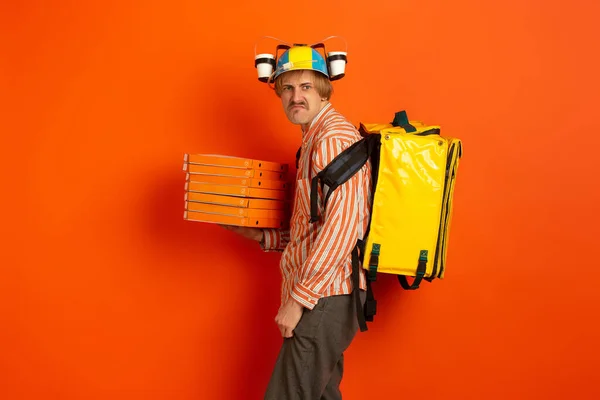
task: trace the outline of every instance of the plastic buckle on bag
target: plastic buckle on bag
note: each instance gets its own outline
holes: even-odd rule
[[[380,244],[373,244],[373,245],[369,262],[368,275],[368,279],[371,281],[375,281],[376,277],[379,260]]]

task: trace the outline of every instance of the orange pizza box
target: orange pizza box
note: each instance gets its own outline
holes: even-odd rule
[[[263,218],[284,220],[287,216],[285,210],[279,210],[257,209],[208,204],[209,203],[190,202],[186,202],[184,208],[188,211],[194,211],[206,213],[224,215],[245,217],[252,218]]]
[[[201,174],[194,174],[186,173],[186,180],[190,182],[207,183],[238,186],[243,186],[267,189],[284,190],[288,189],[289,183],[281,180],[270,180],[258,178],[245,178],[213,175]]]
[[[240,157],[210,154],[184,154],[184,163],[221,167],[225,167],[260,170],[267,171],[272,171],[284,173],[288,171],[288,165],[274,162]]]
[[[281,190],[254,188],[242,186],[224,185],[220,185],[207,183],[191,182],[185,181],[185,191],[194,192],[225,195],[238,196],[252,198],[256,198],[278,200],[286,200],[288,197],[288,192]]]
[[[279,210],[284,210],[289,208],[289,204],[284,201],[279,200],[259,199],[253,199],[234,196],[221,195],[193,192],[186,192],[184,197],[185,201],[194,202],[198,202],[219,205],[223,205],[235,207],[240,207],[256,209]]]
[[[192,211],[184,210],[184,220],[229,225],[263,228],[286,228],[288,223],[284,220],[273,218],[257,218],[234,216],[214,214]]]
[[[191,174],[204,174],[222,176],[246,178],[259,178],[271,180],[285,180],[288,175],[284,172],[279,172],[262,170],[237,168],[213,166],[191,164],[187,163],[184,163],[183,170]]]

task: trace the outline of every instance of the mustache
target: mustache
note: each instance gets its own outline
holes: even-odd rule
[[[295,106],[301,106],[305,108],[308,108],[308,105],[304,102],[293,102],[288,105],[288,109],[290,109]]]

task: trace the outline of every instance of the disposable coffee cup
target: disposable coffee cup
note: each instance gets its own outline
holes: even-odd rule
[[[263,82],[267,82],[273,71],[276,65],[274,55],[266,53],[256,55],[255,60],[255,66],[257,69],[258,77],[259,81]]]
[[[337,51],[335,52],[327,52],[327,58],[329,65],[330,77],[332,80],[342,78],[345,74],[345,67],[347,63],[347,52]]]

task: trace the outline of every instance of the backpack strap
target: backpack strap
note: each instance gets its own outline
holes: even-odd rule
[[[366,323],[365,313],[366,313],[361,304],[360,295],[359,255],[359,243],[357,243],[352,251],[352,282],[353,286],[352,295],[355,304],[358,321],[361,332],[368,330]]]
[[[353,287],[352,296],[355,303],[357,318],[361,332],[368,330],[366,323],[367,321],[372,322],[376,311],[377,301],[375,300],[371,285],[372,279],[367,279],[366,301],[364,307],[361,305],[360,294],[360,274],[359,276],[360,263],[364,258],[363,256],[365,243],[363,240],[359,239],[352,252],[352,281]]]
[[[296,156],[296,169],[300,168],[299,167],[299,161],[301,154],[302,146],[300,146],[297,151]]]
[[[318,209],[318,185],[321,181],[324,196],[323,205],[324,209],[331,193],[338,187],[343,184],[361,169],[368,160],[377,153],[381,134],[370,134],[356,142],[337,156],[321,171],[311,180],[311,218],[309,222],[313,223],[319,220]],[[352,295],[355,305],[360,331],[368,330],[366,321],[372,321],[376,311],[376,303],[371,290],[371,282],[367,281],[367,299],[363,309],[360,298],[360,263],[363,259],[364,243],[360,238],[352,250],[352,278],[353,290]]]
[[[364,316],[366,321],[372,322],[377,310],[377,302],[374,297],[372,286],[372,282],[375,282],[375,277],[368,272],[366,274],[366,299],[364,307]],[[360,252],[360,259],[363,263],[365,253],[366,241],[359,239],[357,245]],[[358,269],[354,270],[353,268],[353,274],[356,270],[356,275],[358,275]],[[359,284],[357,279],[356,285],[360,285]],[[364,330],[367,330],[365,325]],[[366,233],[365,237],[369,235]],[[360,324],[360,318],[359,321]]]
[[[337,187],[343,184],[362,168],[369,159],[374,150],[380,141],[380,134],[372,134],[356,142],[336,156],[329,164],[312,179],[311,184],[311,193],[310,197],[311,203],[311,218],[310,222],[314,223],[319,220],[318,209],[318,185],[321,181],[324,196],[323,205],[324,208],[330,196]]]
[[[402,275],[398,275],[399,282],[403,289],[408,290],[414,290],[418,289],[421,282],[426,272],[427,256],[428,250],[421,250],[420,252],[416,274],[412,284],[409,284],[406,276]]]
[[[396,127],[398,126],[403,128],[407,133],[414,132],[417,130],[414,126],[409,123],[409,120],[406,111],[403,110],[395,113],[395,117],[392,123],[393,126]]]

